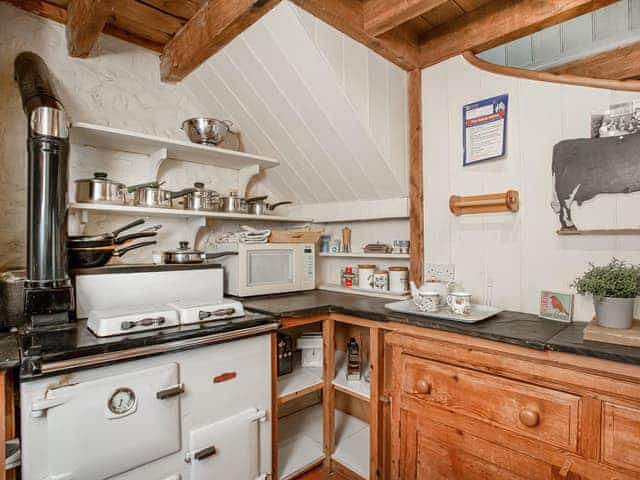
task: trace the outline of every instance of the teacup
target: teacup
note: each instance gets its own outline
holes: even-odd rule
[[[447,304],[451,309],[453,313],[461,315],[466,315],[470,313],[471,305],[471,300],[472,294],[465,292],[453,292],[447,296]]]
[[[437,292],[422,292],[412,297],[415,304],[422,312],[426,312],[433,313],[439,311],[440,301],[440,294]]]

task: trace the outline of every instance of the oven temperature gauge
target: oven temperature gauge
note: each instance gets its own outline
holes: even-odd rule
[[[118,388],[111,396],[108,402],[108,410],[115,416],[122,416],[133,412],[136,405],[136,397],[134,391],[129,388]]]

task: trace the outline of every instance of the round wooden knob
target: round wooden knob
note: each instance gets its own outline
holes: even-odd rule
[[[429,394],[431,389],[431,385],[429,383],[426,379],[421,379],[417,381],[415,386],[417,393],[422,394]]]
[[[532,409],[528,408],[525,408],[520,411],[519,415],[519,419],[523,425],[532,428],[538,426],[540,422],[540,417],[539,413]]]

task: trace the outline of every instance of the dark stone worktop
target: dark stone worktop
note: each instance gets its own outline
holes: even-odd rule
[[[629,347],[583,340],[582,331],[586,323],[567,323],[543,319],[535,315],[511,311],[505,311],[489,319],[473,324],[458,323],[430,317],[403,314],[390,311],[383,306],[391,300],[314,290],[300,293],[274,295],[242,300],[246,309],[279,317],[301,317],[314,314],[331,313],[341,313],[379,321],[390,321],[455,333],[541,350],[550,350],[592,357],[624,363],[640,365],[640,348]]]

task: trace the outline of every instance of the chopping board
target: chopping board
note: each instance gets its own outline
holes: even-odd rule
[[[631,329],[620,329],[608,328],[600,326],[596,323],[595,318],[584,328],[583,335],[585,340],[629,346],[640,347],[640,320],[634,320]]]

